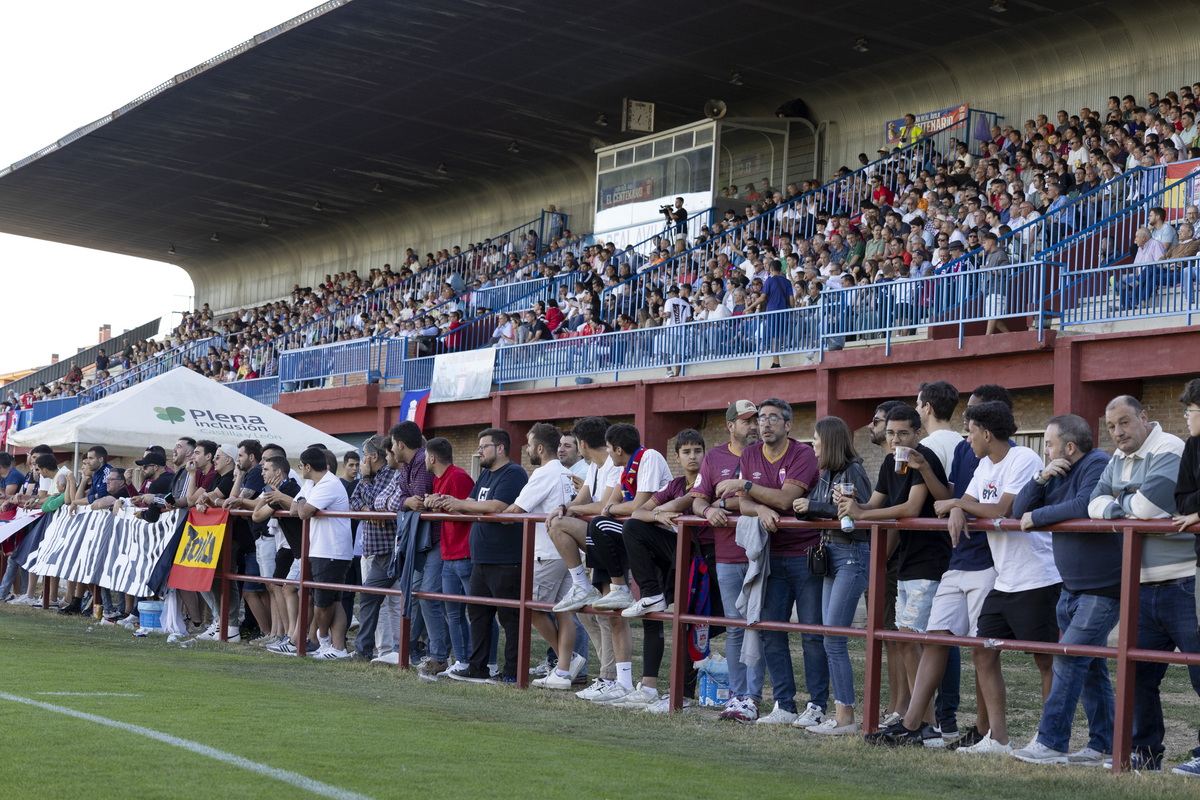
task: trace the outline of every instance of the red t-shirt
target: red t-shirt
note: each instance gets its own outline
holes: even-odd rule
[[[815,484],[819,474],[817,458],[811,446],[789,439],[787,449],[778,459],[771,461],[765,455],[763,442],[759,442],[743,451],[740,462],[743,479],[770,489],[781,489],[785,483],[799,485],[806,495]],[[771,556],[803,556],[808,548],[819,541],[820,531],[780,528],[770,536]],[[785,509],[771,507],[783,517],[793,514],[791,507]]]
[[[462,560],[470,557],[469,540],[471,522],[445,522],[441,522],[441,536],[442,560]],[[433,476],[432,490],[433,494],[444,494],[460,499],[467,499],[474,486],[474,482],[466,471],[452,464],[440,477]]]
[[[711,449],[705,454],[698,478],[690,494],[712,502],[714,498],[715,488],[721,481],[740,476],[740,456],[731,452],[729,442]],[[745,563],[747,560],[744,549],[735,543],[736,531],[734,527],[715,528],[706,525],[700,530],[700,542],[715,541],[716,563]]]

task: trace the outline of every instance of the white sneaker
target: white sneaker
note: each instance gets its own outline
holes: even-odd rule
[[[626,608],[622,612],[622,616],[628,618],[637,618],[649,613],[664,611],[666,607],[665,597],[661,597],[655,600],[649,600],[642,598]]]
[[[879,728],[882,729],[890,727],[894,725],[898,722],[903,719],[903,715],[897,712],[891,712],[882,718],[880,722]]]
[[[989,730],[979,742],[969,746],[958,748],[957,752],[962,755],[988,755],[992,754],[1013,755],[1013,748],[1011,742],[1007,744],[1001,744],[992,739]]]
[[[448,666],[446,670],[439,672],[437,677],[447,677],[450,671],[454,670],[467,668],[469,665],[464,662],[457,661]]]
[[[853,735],[858,734],[858,726],[856,722],[849,723],[844,725],[839,725],[834,716],[828,716],[821,723],[806,727],[793,723],[795,727],[803,727],[809,733],[832,736]]]
[[[196,640],[209,641],[215,641],[218,639],[220,623],[213,621],[204,632],[196,636]]]
[[[1029,763],[1042,764],[1067,764],[1067,753],[1051,749],[1035,739],[1027,747],[1013,752],[1012,757]]]
[[[321,647],[312,657],[316,659],[333,660],[348,659],[352,655],[345,649],[339,650],[332,648],[332,646],[327,645]]]
[[[792,724],[800,717],[797,713],[785,710],[781,708],[778,702],[775,702],[772,712],[768,715],[764,717],[760,717],[756,720],[756,724]]]
[[[826,718],[825,713],[818,707],[811,703],[808,703],[804,712],[792,723],[794,727],[804,728],[808,728],[821,724]]]
[[[391,651],[371,659],[371,663],[395,665],[399,665],[399,653],[396,651]]]
[[[551,666],[548,659],[545,659],[535,667],[530,668],[529,673],[532,677],[542,678],[550,674],[553,668]]]
[[[1104,754],[1090,747],[1084,747],[1084,748],[1068,755],[1066,761],[1067,765],[1080,766],[1103,766],[1105,759]]]
[[[568,670],[570,681],[574,682],[587,665],[587,661],[586,657],[579,654],[572,654],[572,656]]]
[[[598,678],[586,688],[576,693],[576,697],[585,700],[591,700],[601,692],[608,686],[609,682]]]
[[[670,712],[670,695],[667,693],[660,696],[657,701],[647,706],[643,709],[644,713],[657,714],[666,714]],[[691,701],[685,697],[683,701],[682,709],[686,709],[692,706]]]
[[[622,699],[635,690],[627,689],[617,682],[614,682],[609,684],[595,696],[591,698],[591,702],[601,705],[607,705]]]
[[[565,691],[570,690],[572,686],[572,682],[570,677],[563,677],[552,671],[549,675],[531,681],[531,687],[538,688]]]
[[[490,678],[497,678],[500,674],[500,670],[498,664],[489,664],[488,666],[489,674]]]
[[[640,681],[636,688],[619,700],[614,701],[610,705],[614,707],[624,708],[638,710],[644,709],[658,700],[658,694],[656,690],[651,691],[643,687]]]
[[[596,601],[591,603],[592,607],[598,610],[623,610],[633,605],[634,601],[631,592],[627,586],[622,586],[614,585],[608,594]]]
[[[552,608],[553,613],[563,613],[577,611],[587,605],[592,605],[602,597],[599,592],[593,585],[585,589],[577,584],[572,584],[571,588],[565,597]]]

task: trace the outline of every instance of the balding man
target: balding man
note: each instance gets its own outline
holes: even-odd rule
[[[1109,310],[1115,313],[1128,311],[1145,302],[1151,300],[1159,287],[1172,284],[1170,271],[1158,264],[1165,256],[1165,248],[1161,242],[1153,238],[1149,228],[1143,227],[1135,232],[1135,240],[1138,250],[1133,265],[1148,264],[1122,280],[1118,288],[1119,302],[1117,306]]]

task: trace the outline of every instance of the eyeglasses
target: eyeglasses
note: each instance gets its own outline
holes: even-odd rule
[[[1200,413],[1200,409],[1188,407],[1183,410],[1183,415],[1185,419],[1190,417],[1193,414]]]
[[[760,415],[757,420],[761,424],[776,425],[783,422],[784,418],[779,415],[774,414],[770,415]]]
[[[488,443],[484,444],[478,445],[477,452],[482,453],[486,448],[491,447],[497,447],[498,445],[494,443]]]
[[[874,417],[871,422],[871,425],[874,426],[886,422],[886,418]]]

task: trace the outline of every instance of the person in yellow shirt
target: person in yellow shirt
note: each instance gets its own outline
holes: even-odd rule
[[[906,147],[919,140],[923,132],[921,127],[917,125],[915,115],[910,113],[904,116],[905,125],[897,131],[893,126],[891,132],[894,138],[898,138],[900,147]]]

